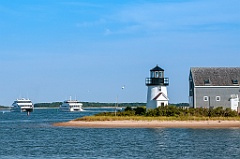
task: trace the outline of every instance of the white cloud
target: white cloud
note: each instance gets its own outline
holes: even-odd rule
[[[119,33],[149,32],[162,31],[167,31],[171,30],[173,31],[185,29],[195,29],[201,31],[201,26],[205,30],[209,28],[211,30],[224,28],[227,26],[223,24],[233,25],[237,23],[239,25],[240,18],[239,16],[240,12],[240,8],[239,1],[227,1],[217,0],[209,1],[203,0],[201,1],[190,1],[178,3],[150,3],[133,5],[121,8],[113,14],[108,17],[108,19],[112,24],[117,25],[116,29],[112,29],[112,32]]]
[[[82,2],[71,2],[67,1],[69,2],[59,2],[59,4],[73,6],[82,7],[86,7],[101,8],[102,6],[102,5],[94,3]]]
[[[111,35],[112,34],[111,30],[107,28],[108,29],[105,29],[104,35]]]
[[[78,27],[94,27],[100,25],[102,25],[106,23],[105,19],[98,19],[100,20],[92,21],[88,21],[80,22],[75,25]]]

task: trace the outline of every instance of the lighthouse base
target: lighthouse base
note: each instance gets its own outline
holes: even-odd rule
[[[164,106],[168,105],[168,102],[169,100],[167,96],[167,91],[166,86],[148,86],[147,103],[146,108],[149,109],[154,109],[160,106]]]
[[[154,109],[161,106],[167,106],[168,105],[168,101],[161,101],[151,100],[153,101],[149,101],[146,106],[147,109]]]

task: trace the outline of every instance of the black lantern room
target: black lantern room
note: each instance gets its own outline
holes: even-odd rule
[[[157,64],[157,66],[150,70],[150,78],[146,78],[146,84],[147,86],[154,85],[168,86],[169,84],[169,80],[168,78],[164,78],[164,69],[160,68]]]

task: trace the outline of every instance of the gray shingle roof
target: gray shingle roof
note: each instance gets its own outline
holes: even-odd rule
[[[240,67],[193,67],[190,69],[190,73],[192,76],[194,83],[195,86],[204,86],[208,85],[213,86],[235,86],[240,84]],[[237,85],[236,83],[237,81]]]

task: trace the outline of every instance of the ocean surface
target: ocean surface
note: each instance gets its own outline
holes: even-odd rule
[[[171,158],[188,159],[240,159],[240,129],[202,129],[170,128],[113,128],[76,128],[54,127],[52,123],[57,122],[68,121],[80,117],[88,115],[92,115],[98,112],[105,111],[113,111],[113,109],[87,109],[83,112],[62,112],[57,109],[36,109],[28,117],[25,113],[4,111],[0,110],[0,159],[121,159],[125,158],[130,159],[167,159]]]

